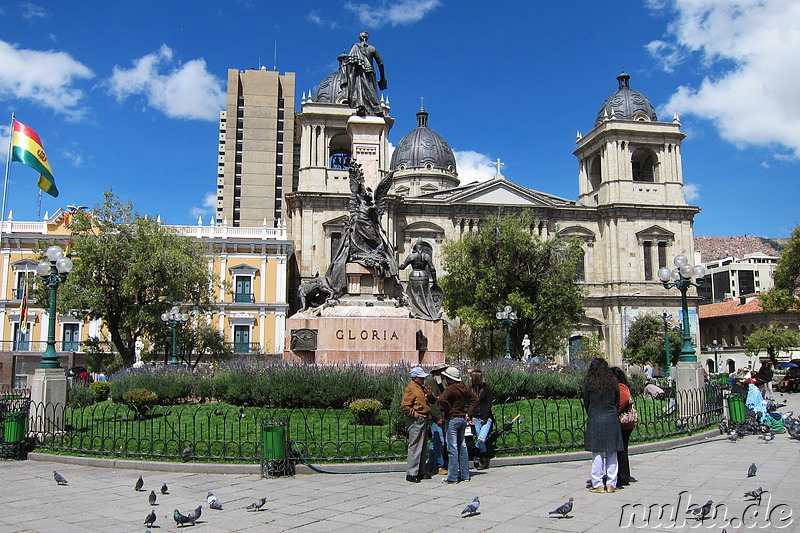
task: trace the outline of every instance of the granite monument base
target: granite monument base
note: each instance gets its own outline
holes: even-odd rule
[[[329,364],[361,364],[369,366],[385,366],[397,364],[422,365],[427,367],[444,363],[443,334],[443,322],[410,318],[408,308],[395,307],[388,302],[356,301],[346,305],[324,306],[299,312],[287,319],[286,327],[287,335],[283,360],[290,363]]]

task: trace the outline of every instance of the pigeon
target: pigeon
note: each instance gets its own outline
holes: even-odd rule
[[[199,519],[202,513],[202,505],[199,505],[196,509],[192,511],[187,515],[188,517],[192,522],[193,523]]]
[[[758,504],[760,505],[762,499],[763,493],[768,492],[764,490],[763,491],[762,487],[758,487],[757,489],[743,493],[745,498],[751,500],[758,500]]]
[[[157,496],[154,490],[151,490],[151,492],[148,497],[148,500],[151,506],[157,505],[156,504]]]
[[[152,527],[156,519],[156,514],[154,510],[151,510],[151,511],[145,519],[143,524],[149,527]]]
[[[748,469],[747,473],[747,477],[753,477],[756,475],[757,469],[755,463],[752,463]]]
[[[686,514],[691,514],[697,519],[703,521],[710,513],[712,508],[713,502],[712,500],[709,500],[704,506],[695,505],[689,508],[686,512]]]
[[[727,436],[728,440],[735,443],[738,440],[739,436],[736,430],[734,430]]]
[[[167,416],[167,417],[171,415],[172,413],[172,412],[171,408],[166,411],[165,416]]]
[[[559,507],[555,510],[552,511],[548,514],[560,514],[562,518],[569,518],[568,514],[570,513],[573,507],[573,502],[574,498],[570,497],[568,501]]]
[[[241,419],[246,418],[246,415],[243,411],[241,414],[240,412],[239,418]]]
[[[476,514],[478,509],[480,505],[480,501],[478,496],[476,496],[471,503],[468,504],[461,513],[462,515],[467,514],[468,516]]]
[[[68,481],[61,475],[56,471],[54,470],[53,472],[54,478],[58,485],[67,485]]]
[[[775,437],[774,433],[770,432],[770,433],[760,436],[758,438],[766,443],[768,443],[772,441]]]
[[[161,494],[169,494],[168,489],[168,487],[166,483],[164,483],[161,488],[160,490]]]
[[[144,483],[143,480],[142,476],[140,476],[136,482],[134,488],[136,492],[141,491]]]
[[[264,497],[257,501],[252,503],[246,507],[245,508],[246,510],[251,511],[260,511],[263,506],[266,502],[267,498]]]
[[[215,415],[218,416],[222,415],[223,413],[219,409],[215,409],[214,412]]]
[[[191,446],[187,446],[181,453],[180,455],[183,460],[186,461],[190,458],[191,454],[192,456],[193,449]]]
[[[178,509],[175,509],[173,513],[173,517],[177,525],[181,526],[187,524],[194,525],[194,520],[189,517],[184,515],[180,513]]]
[[[209,491],[207,496],[207,500],[210,508],[212,509],[219,510],[223,510],[223,506],[222,505],[213,493]]]

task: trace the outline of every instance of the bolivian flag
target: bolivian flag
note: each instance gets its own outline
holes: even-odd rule
[[[45,192],[56,198],[59,193],[56,187],[50,164],[38,135],[34,130],[15,120],[13,122],[12,147],[12,161],[18,161],[36,170],[40,173],[40,178],[37,185]]]

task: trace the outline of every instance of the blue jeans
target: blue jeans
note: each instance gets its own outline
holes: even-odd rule
[[[479,419],[473,419],[475,437],[474,438],[476,448],[483,454],[487,453],[485,441],[491,429],[492,421],[489,417],[484,425]]]
[[[444,467],[444,450],[445,446],[444,425],[440,425],[435,421],[431,421],[430,426],[430,432],[431,436],[430,445],[430,449],[428,459],[428,471],[434,471]]]
[[[469,470],[469,461],[468,452],[465,439],[466,420],[462,418],[456,418],[445,421],[446,441],[448,453],[448,470],[447,481],[451,482],[466,481],[470,479]]]

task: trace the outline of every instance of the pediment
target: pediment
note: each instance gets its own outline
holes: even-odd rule
[[[471,186],[461,187],[451,190],[439,191],[438,196],[450,193],[442,199],[447,203],[458,203],[500,205],[531,207],[548,207],[564,205],[575,205],[572,201],[526,188],[503,178],[498,178],[489,181],[475,184]]]
[[[229,267],[229,272],[233,275],[252,275],[256,274],[259,270],[258,268],[247,264],[243,263],[235,266]]]
[[[638,241],[649,240],[651,239],[673,241],[675,237],[674,233],[658,225],[654,225],[639,231],[635,234]]]

